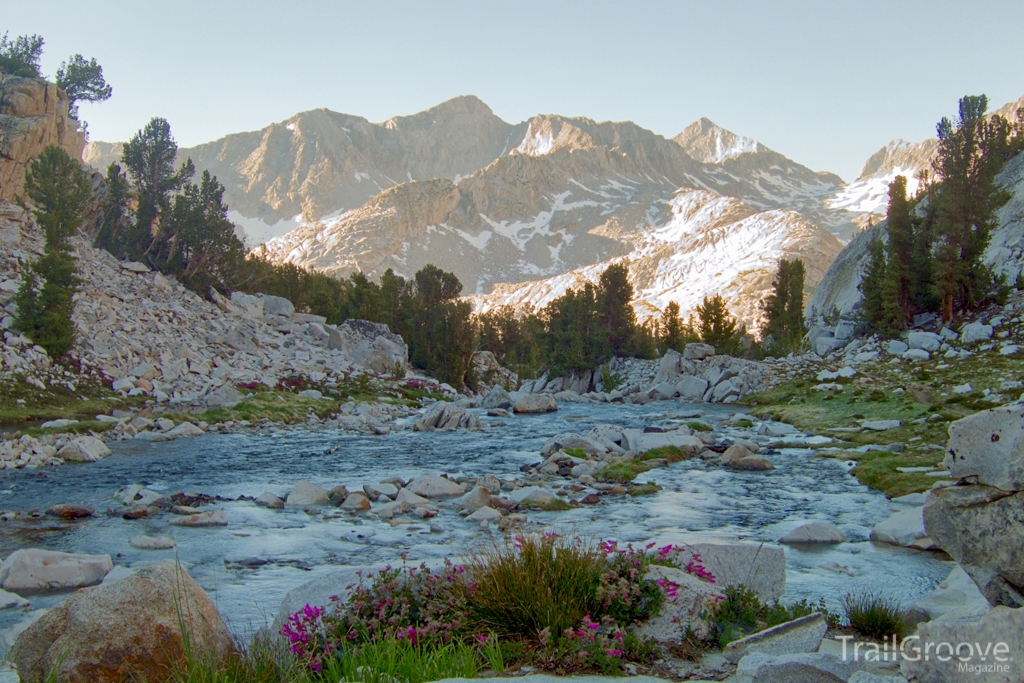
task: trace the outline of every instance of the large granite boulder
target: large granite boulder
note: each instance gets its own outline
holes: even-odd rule
[[[408,367],[408,348],[400,336],[390,331],[387,325],[362,320],[350,319],[335,327],[327,327],[330,335],[328,345],[331,350],[340,349],[348,360],[357,366],[379,374],[393,374],[403,377]]]
[[[478,429],[482,427],[476,414],[468,412],[464,407],[444,401],[437,401],[429,406],[424,412],[422,417],[413,424],[414,431],[425,431],[435,429],[443,430],[466,429]]]
[[[36,593],[74,589],[90,586],[100,583],[113,567],[110,555],[92,555],[67,553],[38,549],[20,549],[8,556],[0,566],[0,585],[3,589],[20,594]]]
[[[481,407],[485,409],[508,409],[512,408],[514,404],[509,394],[504,388],[497,384],[495,384],[481,402]]]
[[[998,606],[978,620],[939,619],[921,624],[918,630],[919,639],[911,645],[918,650],[900,662],[900,672],[909,680],[919,683],[963,683],[981,681],[988,683],[1018,683],[1024,679],[1024,610]],[[931,656],[926,657],[924,651],[928,644],[932,645]]]
[[[715,585],[697,578],[683,570],[672,567],[653,565],[647,570],[646,579],[674,583],[674,594],[667,595],[659,613],[647,621],[634,627],[635,634],[641,638],[651,638],[664,645],[680,645],[683,634],[690,630],[699,638],[707,638],[711,632],[711,624],[706,617],[721,594],[720,588]]]
[[[1011,493],[998,488],[981,485],[965,485],[941,488],[931,491],[924,508],[924,524],[928,535],[936,545],[956,560],[977,584],[985,598],[993,605],[1024,606],[1024,492]]]
[[[952,423],[949,428],[949,437],[944,464],[949,470],[954,480],[977,476],[977,483],[1009,491],[1024,491],[1024,403],[1018,402],[979,412]]]
[[[404,490],[427,499],[463,495],[465,491],[462,485],[439,475],[428,474],[417,477],[410,481]]]
[[[95,436],[80,436],[74,439],[61,448],[57,453],[57,457],[67,460],[85,462],[95,462],[111,454],[111,450],[100,440]]]
[[[781,546],[773,544],[726,540],[709,540],[690,543],[676,544],[671,556],[679,566],[685,567],[692,561],[697,561],[715,577],[715,585],[720,591],[726,587],[743,585],[759,594],[762,600],[773,600],[782,597],[785,591],[786,575],[786,566],[785,552]]]
[[[531,414],[551,412],[558,410],[557,402],[550,394],[527,394],[520,397],[513,407],[513,412],[519,414]]]
[[[233,649],[232,638],[211,600],[183,569],[172,561],[146,566],[117,582],[80,591],[46,613],[19,636],[8,654],[8,659],[15,664],[22,683],[41,683],[49,676],[66,683],[119,683],[127,679],[154,681],[169,680],[172,672],[185,664],[187,648],[192,658],[217,662],[229,657]]]

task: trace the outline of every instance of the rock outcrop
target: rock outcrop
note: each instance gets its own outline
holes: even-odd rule
[[[1020,435],[1024,425],[1024,408],[1020,402],[975,414],[951,424],[946,462],[959,484],[932,490],[928,496],[924,509],[924,523],[929,536],[937,546],[953,557],[977,584],[982,593],[991,604],[1024,607],[1024,494],[1024,483],[1020,475],[1024,466],[1024,450],[1020,446]]]
[[[74,159],[81,159],[85,141],[84,132],[78,129],[78,122],[68,116],[68,96],[56,85],[40,78],[25,78],[0,73],[0,201],[14,202],[23,191],[24,175],[30,161],[49,145],[58,145]]]
[[[50,675],[69,683],[118,683],[130,677],[153,681],[166,680],[175,669],[185,664],[186,648],[184,637],[188,637],[192,657],[216,662],[225,660],[234,649],[231,636],[211,600],[182,568],[169,560],[142,569],[114,583],[80,591],[46,613],[19,636],[8,655],[23,683],[42,683]]]

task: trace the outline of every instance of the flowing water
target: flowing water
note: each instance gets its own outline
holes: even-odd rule
[[[328,510],[326,515],[311,515],[299,510],[271,511],[247,501],[217,502],[231,522],[226,528],[184,528],[169,526],[171,515],[132,521],[102,514],[107,508],[122,509],[112,496],[122,485],[137,483],[168,494],[181,490],[233,498],[271,491],[284,498],[294,483],[305,478],[325,488],[343,484],[352,490],[394,475],[406,478],[431,472],[512,478],[523,464],[536,463],[545,438],[566,430],[584,433],[601,422],[636,427],[668,424],[694,412],[694,406],[667,402],[646,405],[562,404],[557,413],[500,420],[481,418],[492,426],[482,432],[415,432],[403,430],[381,437],[302,429],[209,435],[164,443],[120,442],[111,444],[114,454],[100,462],[34,471],[0,471],[0,509],[29,511],[60,503],[88,504],[97,510],[97,518],[71,523],[47,519],[0,524],[0,551],[3,555],[22,547],[40,547],[71,552],[110,553],[116,565],[131,567],[176,557],[213,598],[232,630],[243,636],[273,620],[286,591],[339,566],[410,562],[455,558],[487,537],[476,526],[461,519],[450,501],[435,519],[403,526]],[[809,449],[785,449],[769,456],[777,469],[766,472],[739,472],[693,460],[646,472],[637,481],[655,480],[665,490],[647,497],[605,497],[603,503],[562,512],[530,513],[530,520],[589,537],[641,544],[726,536],[772,542],[800,523],[814,519],[832,521],[844,530],[851,543],[811,550],[787,547],[787,590],[784,601],[823,598],[835,609],[842,594],[863,589],[889,593],[907,604],[928,593],[952,568],[934,554],[869,543],[870,527],[892,514],[886,497],[859,484],[843,462],[815,457]],[[178,544],[175,550],[147,551],[132,549],[128,539],[140,534],[172,536]],[[702,420],[714,423],[733,416],[734,408],[701,405]],[[33,608],[53,605],[64,596],[33,597]],[[0,628],[24,617],[12,610],[0,613]],[[431,533],[428,521],[439,523],[444,531]]]

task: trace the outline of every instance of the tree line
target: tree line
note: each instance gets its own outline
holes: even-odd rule
[[[956,315],[968,314],[1005,297],[1009,286],[983,260],[993,230],[998,226],[997,211],[1010,197],[994,180],[1006,161],[1024,149],[1024,110],[1018,111],[1018,119],[1013,125],[1000,115],[987,116],[988,101],[985,95],[961,98],[958,115],[954,120],[944,117],[937,125],[938,147],[930,183],[926,174],[916,197],[908,197],[906,177],[897,176],[888,187],[887,241],[876,235],[869,245],[869,260],[860,284],[862,317],[874,331],[891,337],[907,329],[915,314],[938,311],[947,324]]]

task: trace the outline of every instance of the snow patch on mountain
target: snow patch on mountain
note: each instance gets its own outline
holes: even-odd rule
[[[913,195],[917,191],[919,184],[919,179],[915,177],[919,169],[912,167],[897,167],[892,170],[856,180],[844,187],[826,202],[830,208],[860,213],[885,213],[888,201],[888,191],[889,185],[897,176],[902,175],[907,179],[907,189],[908,195]]]

